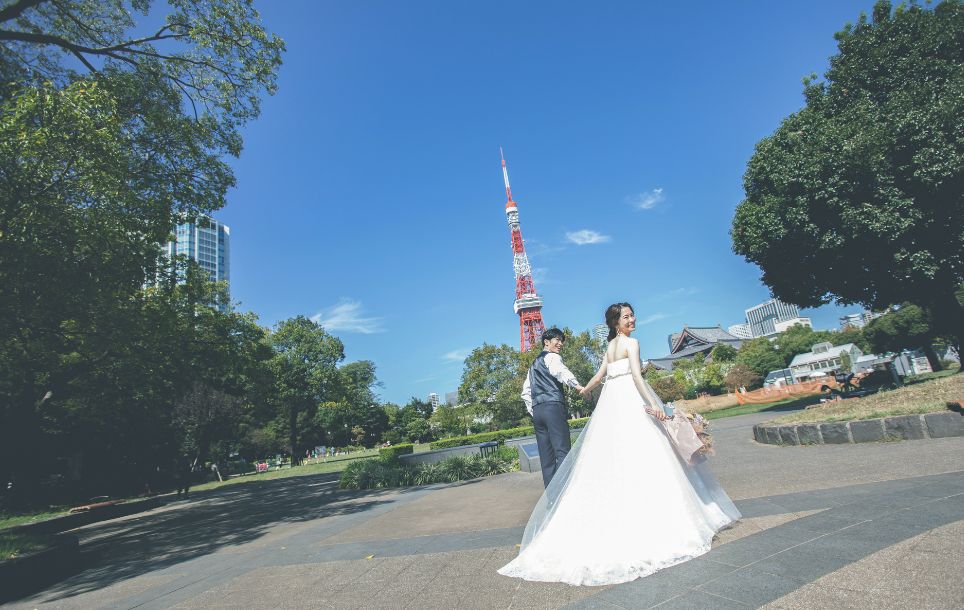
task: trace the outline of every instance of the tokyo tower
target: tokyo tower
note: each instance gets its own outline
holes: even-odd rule
[[[502,168],[507,198],[505,209],[510,233],[513,256],[513,267],[516,281],[514,311],[518,314],[520,323],[520,350],[525,352],[538,342],[544,330],[544,325],[541,312],[542,298],[536,293],[531,268],[525,250],[519,218],[518,208],[512,197],[505,159],[500,146],[500,155],[502,159]]]

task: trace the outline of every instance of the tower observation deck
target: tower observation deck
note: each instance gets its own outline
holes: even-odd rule
[[[513,268],[516,282],[515,295],[513,306],[514,312],[519,316],[520,328],[520,351],[527,351],[538,342],[544,330],[544,325],[541,312],[543,301],[536,291],[522,236],[517,203],[513,200],[507,170],[506,162],[500,148],[502,159],[502,168],[507,198],[505,209],[510,233],[511,246],[513,255]]]

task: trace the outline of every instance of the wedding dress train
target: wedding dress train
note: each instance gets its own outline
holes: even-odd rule
[[[537,504],[526,527],[519,555],[498,573],[533,581],[563,582],[575,585],[599,585],[626,582],[709,552],[714,534],[741,517],[739,512],[704,464],[690,465],[680,458],[662,424],[644,411],[646,406],[633,381],[628,358],[607,364],[607,379],[592,417]]]

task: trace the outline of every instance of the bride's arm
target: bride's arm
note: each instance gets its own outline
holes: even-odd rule
[[[607,367],[607,362],[604,358],[597,372],[584,387],[580,394],[586,395],[600,383],[606,373]]]
[[[637,389],[647,405],[647,410],[658,419],[667,419],[665,415],[659,407],[659,400],[654,395],[649,385],[642,378],[638,343],[635,339],[631,339],[627,345],[629,356],[632,377]]]

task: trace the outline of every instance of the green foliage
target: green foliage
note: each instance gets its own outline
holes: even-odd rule
[[[174,0],[159,32],[135,39],[133,13],[147,13],[151,2],[74,0],[67,2],[6,2],[0,19],[0,311],[0,479],[17,481],[14,491],[28,493],[39,475],[74,463],[73,474],[97,491],[140,488],[185,451],[201,457],[212,447],[224,447],[256,408],[241,396],[255,393],[269,351],[253,317],[231,311],[225,288],[209,285],[194,265],[159,258],[159,245],[169,240],[174,224],[219,209],[235,179],[224,156],[240,153],[242,124],[257,116],[260,95],[273,92],[283,43],[264,31],[249,1],[215,0],[201,4]]]
[[[725,385],[727,389],[734,392],[744,388],[749,391],[761,387],[763,382],[763,377],[754,370],[743,364],[737,364],[726,373],[725,380]]]
[[[916,305],[907,303],[902,306],[871,321],[863,330],[863,335],[876,352],[898,352],[904,349],[915,349],[923,347],[932,368],[936,371],[942,370],[942,365],[931,344],[936,335],[932,317],[928,311]]]
[[[742,364],[763,378],[769,371],[785,368],[786,360],[767,338],[762,337],[744,341],[736,359],[736,364]]]
[[[490,425],[496,428],[519,425],[527,416],[526,408],[520,396],[523,381],[528,369],[524,368],[518,350],[506,345],[494,346],[486,344],[473,350],[465,360],[461,383],[459,389],[459,402],[471,404],[477,414],[490,420]]]
[[[400,444],[381,448],[379,450],[379,457],[384,460],[390,461],[397,460],[398,456],[412,454],[414,449],[414,444]]]
[[[964,313],[954,294],[964,280],[964,210],[959,197],[964,188],[964,151],[960,137],[960,117],[964,115],[964,36],[964,5],[958,0],[944,0],[928,10],[915,3],[894,12],[886,1],[876,3],[871,22],[864,16],[835,35],[839,47],[822,82],[814,77],[805,81],[806,108],[787,117],[773,134],[759,142],[743,176],[746,198],[737,208],[731,232],[735,252],[761,267],[763,280],[778,298],[811,308],[829,302],[858,303],[875,310],[910,301],[931,313],[936,332],[954,337],[957,346],[964,332]]]
[[[347,466],[342,472],[338,487],[345,489],[374,489],[413,485],[454,482],[505,473],[518,468],[516,449],[507,449],[484,457],[479,455],[465,456],[454,456],[433,464],[405,464],[397,462],[386,462],[382,460],[361,460]]]
[[[731,362],[736,359],[737,349],[730,345],[725,343],[719,343],[710,351],[710,359],[714,362],[718,363]]]
[[[523,426],[514,428],[463,436],[448,438],[432,442],[430,446],[432,450],[446,448],[457,447],[494,441],[502,442],[508,439],[514,438],[518,438],[534,434],[534,428],[531,426]],[[568,420],[569,429],[578,429],[584,427],[589,419],[589,417]]]
[[[678,379],[670,373],[663,373],[653,370],[647,372],[646,378],[659,398],[665,402],[669,402],[683,399],[686,391],[685,385]]]

